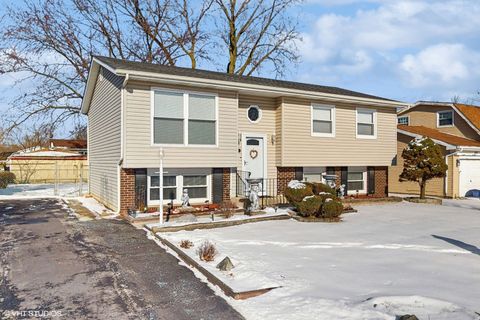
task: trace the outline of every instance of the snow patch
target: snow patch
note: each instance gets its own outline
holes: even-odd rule
[[[293,180],[288,183],[288,187],[294,189],[302,189],[306,188],[306,185],[303,183],[297,180]]]

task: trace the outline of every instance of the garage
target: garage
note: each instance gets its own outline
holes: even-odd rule
[[[458,159],[459,169],[459,194],[461,197],[468,196],[473,196],[478,197],[478,191],[476,192],[475,190],[480,190],[480,157],[476,156],[472,156],[470,157],[461,157]]]

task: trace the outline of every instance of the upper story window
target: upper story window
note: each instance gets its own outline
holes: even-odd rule
[[[409,125],[409,117],[407,116],[402,116],[397,118],[397,123],[400,125]]]
[[[183,93],[155,91],[154,98],[154,116],[153,123],[154,131],[153,135],[155,144],[184,144],[184,102]]]
[[[376,117],[377,117],[375,109],[365,109],[359,108],[356,110],[357,118],[356,116],[357,126],[357,138],[376,138]]]
[[[312,136],[320,136],[331,137],[335,136],[335,106],[312,104],[312,122],[311,126],[312,130]]]
[[[453,111],[451,110],[447,111],[441,111],[437,113],[437,127],[450,126],[454,125],[453,124]]]
[[[186,145],[216,145],[217,110],[216,103],[216,96],[172,91],[154,90],[153,113],[153,144]]]
[[[190,94],[188,102],[188,113],[189,117],[188,124],[188,144],[209,145],[216,145],[216,110],[215,103],[216,99],[215,96],[208,96],[204,95]]]

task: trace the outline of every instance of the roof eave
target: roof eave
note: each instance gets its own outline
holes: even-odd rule
[[[435,102],[419,101],[398,112],[397,114],[400,115],[418,106],[423,105],[442,106],[451,107],[456,113],[460,115],[475,132],[480,135],[480,129],[475,126],[455,105],[455,103]]]
[[[85,87],[82,101],[80,111],[80,113],[87,115],[89,110],[91,101],[95,87],[96,81],[99,75],[100,67],[103,67],[108,70],[115,74],[117,74],[116,70],[107,64],[101,61],[95,57],[92,57],[88,74],[87,83]]]
[[[135,71],[123,69],[116,69],[117,74],[129,74],[131,80],[147,81],[189,85],[201,85],[213,87],[226,90],[244,91],[272,93],[282,96],[293,96],[311,98],[320,98],[333,101],[345,100],[358,103],[384,106],[397,108],[407,105],[403,102],[384,100],[380,99],[366,98],[345,95],[324,93],[316,91],[312,91],[293,89],[255,84],[241,83],[232,81],[216,80],[201,78],[166,74],[149,72]]]
[[[428,137],[436,143],[445,147],[446,147],[447,150],[453,150],[458,148],[458,146],[444,142],[444,141]],[[420,138],[426,136],[426,135],[419,134],[410,132],[405,130],[399,129],[397,127],[397,132],[403,134],[416,138]]]

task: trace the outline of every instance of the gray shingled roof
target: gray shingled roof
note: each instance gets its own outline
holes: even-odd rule
[[[335,87],[318,85],[287,81],[264,78],[259,77],[234,75],[221,72],[203,70],[172,66],[168,66],[150,63],[130,61],[100,56],[93,57],[115,69],[119,69],[175,75],[217,80],[246,83],[250,84],[308,91],[342,95],[355,97],[382,100],[396,102],[395,100],[388,99],[380,97]]]

